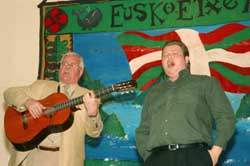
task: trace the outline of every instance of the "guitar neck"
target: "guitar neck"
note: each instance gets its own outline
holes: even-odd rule
[[[83,102],[83,97],[84,95],[77,97],[73,99],[71,99],[65,102],[61,103],[58,104],[54,106],[54,108],[55,110],[53,111],[57,111],[70,107],[80,104],[84,103]],[[112,85],[111,87],[107,87],[94,91],[94,92],[96,96],[96,97],[100,97],[101,96],[115,91],[114,87]]]

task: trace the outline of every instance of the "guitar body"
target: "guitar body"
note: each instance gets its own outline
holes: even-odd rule
[[[83,104],[82,96],[77,97],[69,100],[64,94],[60,93],[54,93],[43,99],[39,101],[39,102],[46,107],[41,117],[34,119],[32,117],[28,110],[21,112],[16,111],[16,107],[8,107],[5,114],[4,121],[4,126],[6,135],[9,140],[14,146],[17,149],[15,150],[24,151],[30,150],[38,146],[42,140],[52,133],[62,132],[71,127],[74,119],[73,115],[73,111],[77,111],[72,107],[79,104]],[[122,92],[122,91],[135,88],[137,85],[136,81],[132,80],[128,80],[130,81],[121,82],[113,85],[109,87],[103,88],[94,92],[97,97],[106,94],[113,92]]]
[[[34,148],[45,138],[50,134],[64,131],[72,125],[73,121],[73,114],[70,108],[65,108],[61,110],[48,115],[45,114],[40,117],[36,119],[33,118],[27,109],[25,112],[18,112],[15,108],[11,106],[7,108],[4,119],[5,131],[7,137],[17,150],[22,151],[30,150]],[[41,103],[48,108],[50,108],[57,104],[68,100],[64,94],[60,93],[55,93],[50,95],[44,99],[40,100],[40,104]]]

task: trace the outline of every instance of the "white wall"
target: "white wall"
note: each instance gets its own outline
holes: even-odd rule
[[[9,154],[5,145],[5,136],[3,126],[4,122],[3,121],[4,112],[3,103],[3,97],[2,93],[7,87],[14,86],[29,84],[37,78],[38,73],[39,51],[39,23],[40,25],[39,9],[37,6],[42,0],[6,0],[1,2],[0,9],[0,19],[1,23],[0,30],[0,35],[1,39],[0,46],[1,51],[0,60],[0,105],[1,109],[0,114],[0,158],[1,166],[6,166],[9,158]]]

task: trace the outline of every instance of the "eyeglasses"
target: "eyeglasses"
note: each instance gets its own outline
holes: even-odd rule
[[[81,66],[77,63],[76,63],[63,62],[62,61],[61,66],[65,67],[69,66],[70,67],[79,67]]]

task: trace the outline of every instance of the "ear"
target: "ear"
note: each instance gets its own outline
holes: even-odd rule
[[[185,63],[188,64],[189,62],[189,56],[185,56],[184,59],[185,57]]]
[[[79,78],[83,75],[84,69],[82,69],[81,71],[80,69]]]

